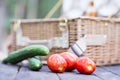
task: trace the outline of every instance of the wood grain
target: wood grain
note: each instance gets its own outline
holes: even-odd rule
[[[105,69],[102,68],[104,67],[98,67],[95,72],[95,75],[103,80],[120,80],[120,77],[110,72],[105,70]],[[119,69],[120,69],[120,68],[119,67]]]
[[[75,69],[74,71],[70,72],[59,73],[55,73],[51,72],[51,70],[45,65],[38,71],[33,71],[29,69],[27,64],[22,63],[17,65],[3,64],[0,61],[0,80],[120,80],[120,65],[111,66],[107,66],[97,67],[97,68],[93,74],[89,75],[82,74],[80,73]],[[21,69],[20,67],[21,65]]]
[[[52,73],[46,66],[44,67],[39,71],[32,71],[30,70],[26,67],[22,67],[19,73],[17,74],[16,79],[17,80],[59,80],[58,75],[57,77],[56,73]]]
[[[116,66],[111,66],[103,67],[104,69],[116,75],[120,76],[120,65],[114,65]]]
[[[0,80],[15,80],[16,75],[18,71],[17,70],[18,66],[16,66],[8,64],[2,64],[0,61]]]
[[[58,74],[58,76],[59,76],[61,80],[103,80],[99,78],[94,75],[95,74],[87,75],[81,74],[75,70],[76,71],[70,72],[65,72],[62,74]]]

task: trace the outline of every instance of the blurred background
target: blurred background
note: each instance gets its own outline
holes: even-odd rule
[[[101,17],[106,17],[111,18],[111,17],[115,18],[119,18],[120,16],[120,0],[0,0],[0,51],[5,52],[6,50],[6,46],[8,46],[10,42],[9,42],[10,40],[11,26],[10,26],[12,18],[13,19],[38,19],[55,18],[77,18],[81,16]]]

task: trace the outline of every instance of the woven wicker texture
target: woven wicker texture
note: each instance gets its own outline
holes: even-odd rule
[[[106,43],[102,45],[88,45],[86,50],[85,55],[86,56],[90,57],[95,62],[97,66],[107,65],[120,64],[120,48],[120,20],[97,18],[84,18],[80,17],[82,18],[73,19],[69,19],[68,21],[69,39],[69,46],[70,46],[78,39],[84,34],[85,35],[89,35],[87,34],[94,35],[106,35],[107,37]],[[55,19],[52,19],[48,20],[21,20],[21,26],[23,31],[23,35],[25,36],[29,36],[30,38],[34,40],[47,39],[58,36],[61,36],[61,31],[59,29],[59,24],[60,22],[64,22],[64,18],[63,20]],[[43,61],[46,61],[49,55],[50,56],[52,54],[63,52],[67,50],[69,48],[52,48],[48,56],[41,57]],[[14,51],[22,47],[24,46],[17,46],[16,44],[16,40],[15,35],[16,37],[16,32],[12,31],[13,36],[13,40],[12,47],[10,50],[10,51]],[[15,21],[12,22],[13,26]]]
[[[79,18],[78,24],[80,29],[79,33],[81,34],[85,34],[85,35],[89,34],[94,35],[105,35],[107,36],[107,40],[105,44],[101,45],[98,46],[98,45],[95,46],[89,45],[85,53],[85,56],[87,56],[91,58],[93,60],[94,60],[97,65],[102,66],[100,65],[105,65],[120,64],[120,48],[119,50],[120,46],[120,20],[100,19],[95,19],[85,18],[81,18],[80,20]],[[93,40],[95,41],[94,38]]]
[[[29,36],[30,39],[35,40],[40,40],[49,39],[54,37],[58,37],[61,36],[62,33],[60,32],[59,28],[59,24],[54,22],[48,22],[46,25],[46,22],[36,22],[32,23],[28,23],[30,24],[26,23],[21,24],[21,25],[23,32],[23,36]]]

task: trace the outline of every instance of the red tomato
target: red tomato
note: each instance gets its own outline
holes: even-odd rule
[[[78,57],[74,54],[68,52],[64,52],[60,54],[66,61],[67,62],[67,66],[66,71],[71,71],[76,68],[74,66]]]
[[[61,55],[57,54],[54,54],[50,56],[49,57],[47,61],[47,64],[49,68],[51,71],[60,73],[64,72],[67,66],[67,62],[65,60]]]
[[[95,63],[89,58],[87,57],[79,57],[77,61],[76,62],[75,67],[80,73],[87,74],[91,74],[95,71],[96,67]]]

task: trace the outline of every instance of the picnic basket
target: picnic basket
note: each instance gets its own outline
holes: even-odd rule
[[[79,33],[82,34],[87,35],[87,40],[88,44],[87,45],[87,49],[85,53],[85,56],[87,56],[94,60],[98,66],[107,65],[109,65],[120,64],[120,19],[116,18],[95,18],[81,17],[78,21],[79,31],[80,29]]]
[[[26,20],[27,19],[23,20],[13,20],[11,25],[12,27],[11,31],[12,33],[12,40],[13,38],[11,48],[10,47],[9,52],[14,51],[18,49],[26,46],[29,45],[29,39],[27,42],[28,37],[32,42],[33,44],[37,44],[35,43],[39,42],[37,43],[42,44],[49,45],[47,46],[51,48],[50,50],[50,52],[48,56],[44,56],[41,57],[42,60],[45,61],[47,60],[47,57],[52,54],[58,53],[66,51],[69,47],[70,46],[71,46],[73,42],[77,40],[77,34],[75,33],[77,29],[76,28],[76,23],[77,25],[76,21],[72,20],[62,19],[38,19],[32,20],[34,19],[28,20],[30,19]],[[50,47],[52,46],[48,43],[46,42],[52,42],[53,40],[54,44],[56,42],[52,48]],[[22,36],[22,37],[20,36],[21,34]],[[20,27],[21,29],[19,29]],[[21,31],[19,30],[23,30]],[[22,34],[20,33],[22,32]],[[26,37],[27,39],[25,39]],[[63,41],[62,39],[63,37]],[[59,39],[61,40],[58,40]],[[61,44],[63,45],[60,45]]]
[[[13,38],[12,45],[9,52],[14,51],[27,45],[29,45],[29,44],[24,42],[26,42],[26,39],[21,40],[22,42],[23,43],[19,43],[21,38],[16,38],[21,34],[17,33],[21,30],[22,30],[22,37],[23,36],[28,38],[28,36],[30,40],[33,40],[33,44],[36,41],[40,42],[38,41],[48,42],[52,40],[50,39],[54,40],[53,42],[56,42],[50,49],[50,52],[48,56],[43,56],[40,58],[44,61],[46,61],[49,55],[66,51],[76,40],[80,39],[81,36],[86,36],[87,45],[87,49],[84,54],[84,55],[89,57],[90,58],[95,62],[97,66],[110,65],[116,64],[120,64],[120,24],[120,20],[118,19],[100,18],[82,17],[74,19],[38,19],[32,20],[34,19],[28,20],[16,20],[12,21],[12,32]],[[57,40],[58,42],[58,43],[62,44],[62,46],[56,43]],[[51,46],[46,43],[49,47],[51,47]],[[60,40],[57,39],[59,38]],[[19,27],[18,25],[19,23]],[[16,26],[17,24],[17,28]]]

